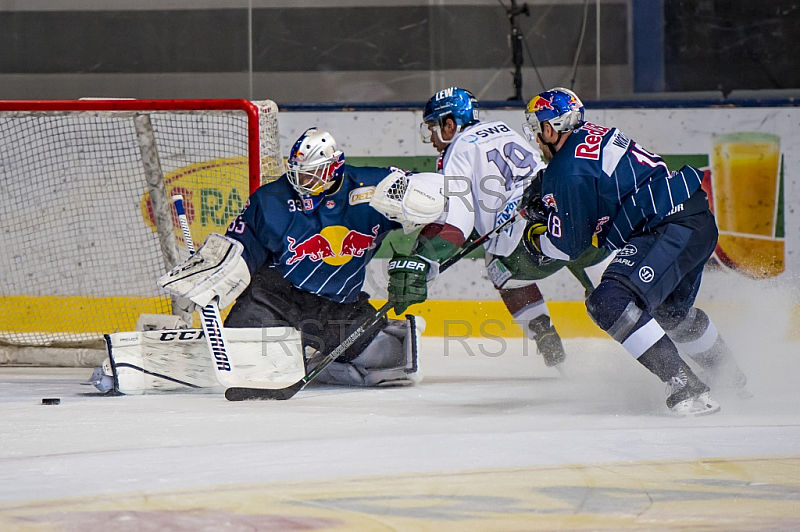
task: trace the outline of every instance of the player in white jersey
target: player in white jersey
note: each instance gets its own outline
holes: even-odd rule
[[[426,104],[420,131],[425,142],[431,142],[440,154],[437,166],[444,178],[443,191],[448,200],[446,215],[437,223],[429,224],[422,230],[410,257],[396,255],[395,259],[422,258],[427,266],[424,277],[420,270],[409,271],[402,259],[390,262],[389,298],[395,302],[395,312],[402,313],[409,305],[423,301],[427,298],[427,281],[435,276],[439,262],[450,256],[470,237],[486,234],[515,214],[519,207],[524,187],[545,167],[540,151],[502,121],[480,122],[478,116],[478,102],[468,90],[452,87],[436,93]],[[608,253],[598,250],[573,262],[551,260],[533,248],[529,249],[524,245],[525,220],[521,219],[485,245],[488,274],[516,322],[520,324],[528,337],[536,341],[538,350],[549,367],[558,364],[565,358],[562,342],[551,322],[547,306],[535,281],[546,277],[566,266],[578,277],[588,293],[593,285],[583,269],[604,260]]]

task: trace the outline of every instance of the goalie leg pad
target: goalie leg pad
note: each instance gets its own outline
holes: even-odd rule
[[[208,349],[202,329],[178,329],[154,331],[118,333],[105,336],[113,372],[116,391],[127,395],[200,392],[205,393],[220,393],[224,391],[217,381],[214,366],[215,362]],[[253,381],[266,381],[278,383],[293,383],[303,378],[305,373],[299,333],[295,329],[283,327],[232,329],[226,331],[228,335],[228,356],[233,371],[237,376]]]
[[[136,331],[149,331],[167,329],[185,329],[191,326],[187,323],[179,316],[167,314],[141,314],[137,320]]]
[[[422,379],[418,365],[418,339],[424,329],[424,320],[419,316],[406,315],[406,320],[390,320],[386,327],[376,336],[358,356],[349,362],[332,362],[315,380],[320,383],[340,385],[369,387],[380,386],[405,386],[419,383]]]

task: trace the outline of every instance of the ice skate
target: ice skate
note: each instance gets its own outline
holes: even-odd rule
[[[677,376],[675,376],[667,383],[670,394],[666,401],[667,406],[672,413],[679,417],[688,417],[712,414],[720,411],[720,405],[710,397],[710,388],[704,383],[688,368],[681,368]]]
[[[561,339],[551,322],[548,315],[544,314],[531,320],[528,324],[529,330],[532,332],[537,345],[537,351],[543,357],[545,364],[549,367],[555,366],[564,362],[566,356]]]
[[[84,385],[94,385],[100,392],[107,393],[114,389],[114,382],[113,373],[111,367],[111,362],[109,358],[104,359],[103,366],[94,368],[93,372],[87,381],[80,383]]]

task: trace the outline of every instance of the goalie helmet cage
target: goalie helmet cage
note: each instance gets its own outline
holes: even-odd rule
[[[180,314],[178,307],[155,285],[159,276],[188,256],[170,195],[182,194],[195,241],[202,242],[210,232],[223,232],[258,186],[285,173],[278,132],[277,107],[273,101],[88,99],[69,101],[0,101],[0,177],[3,187],[0,211],[0,265],[0,364],[96,366],[106,357],[102,334],[134,330],[139,314]]]

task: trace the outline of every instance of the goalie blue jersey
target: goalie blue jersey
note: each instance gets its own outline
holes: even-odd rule
[[[668,215],[682,209],[681,205],[701,187],[702,172],[686,165],[680,171],[670,173],[666,163],[659,155],[647,151],[615,128],[608,128],[587,122],[572,132],[546,168],[542,182],[542,200],[552,209],[548,225],[548,240],[561,252],[573,260],[592,244],[593,236],[597,235],[598,245],[613,250],[623,247],[632,235],[657,225]]]
[[[316,209],[309,213],[303,213],[301,200],[285,176],[271,183],[261,186],[248,200],[243,211],[229,226],[227,235],[242,242],[244,247],[244,257],[251,274],[264,264],[272,266],[297,288],[337,302],[356,302],[364,282],[366,266],[386,232],[401,226],[385,217],[369,205],[375,186],[393,171],[387,168],[345,166],[341,185],[336,193],[328,193]]]

